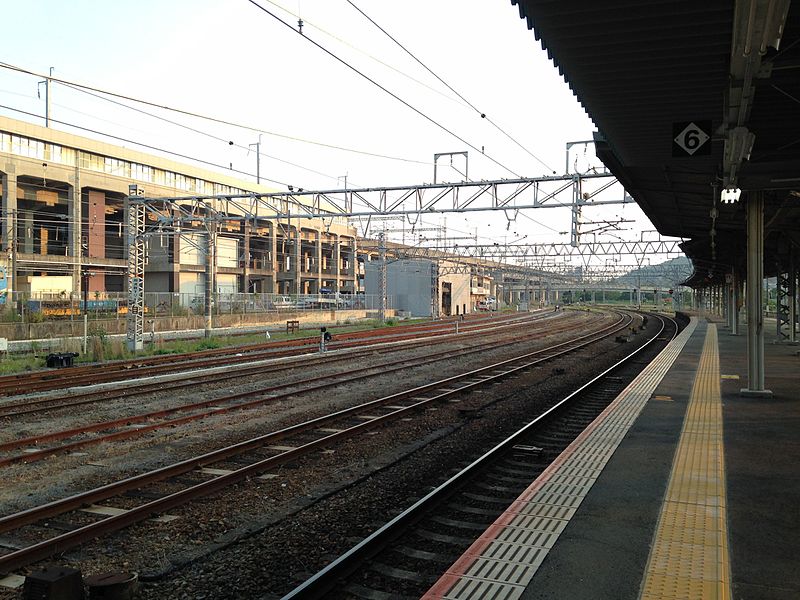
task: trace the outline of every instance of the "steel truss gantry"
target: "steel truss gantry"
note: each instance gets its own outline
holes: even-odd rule
[[[468,273],[476,267],[526,275],[535,274],[559,281],[602,285],[610,280],[630,281],[634,286],[659,287],[655,279],[659,279],[674,287],[691,275],[692,267],[688,264],[667,264],[645,265],[647,272],[644,276],[637,272],[644,267],[640,257],[649,253],[673,254],[684,255],[677,247],[678,242],[652,241],[648,242],[626,242],[583,244],[576,249],[566,244],[521,245],[510,253],[483,254],[479,252],[459,252],[463,250],[475,250],[483,246],[468,246],[441,248],[396,245],[386,248],[386,252],[397,259],[424,259],[447,262],[447,273]],[[594,257],[617,255],[613,252],[625,249],[640,251],[636,264],[608,263],[604,265],[581,264],[577,265],[564,262],[556,262],[554,258],[571,256]],[[515,262],[503,262],[511,258],[520,258],[523,247],[531,250],[538,259]],[[380,252],[380,241],[362,241],[359,246],[362,251]],[[547,251],[538,254],[535,246],[547,246]]]
[[[372,217],[386,215],[414,215],[460,213],[494,210],[515,211],[524,209],[570,207],[580,209],[584,207],[634,203],[633,199],[625,194],[621,199],[599,199],[598,195],[618,182],[607,172],[590,173],[585,174],[445,183],[387,187],[353,188],[316,191],[295,190],[262,194],[191,195],[171,198],[141,198],[146,205],[168,203],[181,206],[203,206],[235,218],[257,218],[272,220],[294,218]],[[587,190],[587,182],[594,180],[607,180],[595,190]],[[568,193],[572,195],[565,201],[559,198]]]
[[[571,272],[577,282],[602,285],[610,281],[621,282],[627,282],[644,287],[662,286],[669,281],[669,285],[676,286],[690,277],[692,273],[692,268],[689,264],[675,265],[670,263],[666,264],[648,265],[644,274],[639,273],[642,268],[640,264],[616,264],[612,266],[604,265],[576,266]],[[563,269],[562,273],[568,274],[571,273]]]
[[[486,260],[505,261],[511,259],[528,262],[535,262],[539,259],[580,257],[582,258],[631,255],[639,257],[649,255],[663,255],[672,258],[685,255],[679,246],[681,240],[655,240],[653,241],[627,241],[582,243],[577,246],[559,243],[525,244],[455,244],[446,248],[422,246],[404,248],[404,250],[419,258],[444,258],[445,253],[449,256]],[[369,250],[377,247],[366,241],[359,246],[363,249]]]
[[[336,221],[346,225],[346,218],[395,216],[404,218],[423,215],[488,211],[505,211],[507,215],[524,209],[570,207],[573,217],[571,243],[578,245],[580,238],[580,218],[584,207],[634,203],[633,199],[623,193],[622,199],[601,199],[597,196],[618,181],[606,171],[524,178],[386,187],[336,189],[316,191],[290,188],[288,192],[211,195],[194,195],[160,198],[147,198],[142,188],[132,185],[127,201],[129,209],[129,290],[128,343],[131,348],[141,347],[143,328],[145,239],[149,233],[172,233],[183,227],[198,228],[229,222],[288,221],[302,219],[320,219],[324,224]],[[587,183],[594,180],[605,180],[595,189],[589,191]],[[560,198],[569,192],[571,196],[565,201]]]
[[[439,266],[439,274],[462,274],[469,273],[476,268],[482,268],[488,270],[494,270],[525,275],[546,275],[552,278],[565,278],[550,271],[537,270],[530,266],[491,260],[485,260],[479,256],[460,255],[447,249],[442,249],[420,246],[405,246],[396,244],[385,247],[385,252],[396,260],[412,260],[421,259],[444,263]],[[363,241],[359,245],[359,250],[363,252],[377,252],[380,261],[381,243],[380,239]]]
[[[459,256],[490,260],[497,259],[509,259],[532,260],[539,258],[564,257],[591,257],[631,255],[637,256],[658,254],[663,255],[682,256],[684,252],[679,248],[680,240],[657,240],[655,241],[626,241],[581,243],[577,245],[558,243],[524,244],[468,244],[464,245],[456,244],[447,249],[447,252]]]

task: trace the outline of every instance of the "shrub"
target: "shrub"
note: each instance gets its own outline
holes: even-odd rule
[[[38,311],[34,312],[28,312],[28,323],[41,323],[45,321],[45,315],[41,312]]]
[[[199,350],[209,349],[213,349],[221,347],[221,343],[213,338],[209,338],[202,341],[197,344],[196,349]]]

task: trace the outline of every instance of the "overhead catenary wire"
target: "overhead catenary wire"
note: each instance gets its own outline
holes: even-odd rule
[[[46,229],[53,231],[66,228],[80,223],[91,228],[94,224],[89,219],[84,219],[80,222],[75,222],[65,214],[55,213],[48,211],[34,209],[23,209],[19,212],[24,212],[36,218],[25,226],[37,229]],[[243,239],[246,234],[240,231],[219,232],[221,237],[229,239]],[[124,225],[121,221],[104,221],[105,228],[114,231]],[[63,192],[63,189],[44,186],[28,182],[26,186]],[[120,250],[125,248],[125,244],[109,244],[107,239],[105,249]],[[466,232],[457,228],[442,226],[442,229],[457,233],[468,233],[472,238],[472,232]],[[166,230],[161,235],[176,235],[179,233]],[[492,237],[480,236],[492,241]],[[553,229],[542,223],[538,223],[542,226]],[[47,255],[59,255],[51,252]],[[528,237],[524,234],[521,239]],[[502,244],[495,241],[495,245]],[[255,237],[266,237],[258,235]]]
[[[342,146],[315,141],[279,133],[255,126],[231,121],[165,105],[130,96],[43,74],[4,62],[0,62],[0,67],[21,73],[37,77],[45,77],[56,83],[94,92],[172,112],[217,123],[271,136],[332,149],[385,159],[417,164],[430,165],[430,162],[355,149]]]
[[[433,87],[395,67],[383,61],[370,53],[366,52],[318,25],[311,22],[306,19],[302,19],[305,27],[310,26],[329,37],[374,61],[386,68],[391,70],[449,101],[466,106],[463,102]],[[272,0],[265,0],[270,4],[284,11],[291,16],[300,20],[299,8],[296,14]]]
[[[352,7],[384,34],[405,52],[429,73],[445,86],[466,104],[501,133],[533,158],[546,168],[555,174],[555,170],[528,149],[487,116],[484,112],[480,110],[466,98],[443,79],[393,36],[355,4],[352,0],[346,0]]]
[[[561,234],[562,232],[538,220],[534,219],[528,215],[521,211],[520,210],[520,215],[538,225],[539,225],[556,233]]]
[[[133,111],[187,130],[192,132],[233,146],[244,150],[251,151],[251,147],[236,143],[222,137],[141,109],[87,90],[82,89],[78,86],[70,84],[65,85],[76,91]],[[265,133],[300,142],[318,145],[332,149],[351,152],[382,159],[412,162],[417,164],[428,165],[432,163],[407,159],[363,151],[338,147],[330,145],[272,133],[259,131],[259,133]],[[259,156],[274,160],[332,179],[339,179],[339,177],[323,173],[312,168],[297,164],[263,152],[258,152]]]
[[[307,36],[300,34],[302,38],[310,43],[387,94],[417,114],[477,152],[478,152],[497,165],[517,177],[522,177],[519,174],[488,154],[481,152],[478,147],[468,141],[447,127],[408,102],[340,57],[317,42]],[[246,0],[251,4],[267,14],[278,22],[292,31],[296,32],[294,26],[286,22],[267,8],[261,5],[254,0]]]
[[[237,169],[231,169],[219,164],[155,146],[92,129],[56,119],[50,118],[51,122],[99,135],[152,150],[214,167],[226,171],[230,171],[251,177],[255,177],[255,174]],[[0,105],[0,109],[8,110],[29,116],[39,118],[43,118],[41,115],[28,111],[4,105]],[[287,186],[287,183],[267,178],[262,176],[261,178],[281,186]]]
[[[240,174],[254,177],[254,174],[236,169],[232,169],[218,164],[150,145],[141,143],[136,141],[109,134],[51,118],[52,122],[57,123],[114,139],[127,143],[135,144],[153,150],[216,167],[227,171],[231,170]],[[532,222],[558,234],[563,233],[556,229],[520,211],[522,216]],[[41,118],[41,115],[3,105],[0,105],[0,109],[5,109],[10,110],[31,116]],[[288,184],[263,177],[262,178],[277,184],[285,186]],[[47,186],[36,186],[45,189],[60,189]],[[327,177],[332,177],[323,173],[317,174]]]
[[[201,130],[143,110],[89,91],[80,89],[80,88],[71,84],[65,84],[69,87],[77,91],[150,117],[176,126],[240,149],[250,151],[251,149],[247,146],[233,142],[226,138],[210,133]],[[258,152],[259,156],[267,158],[331,179],[337,179],[337,177],[263,152]],[[68,107],[64,107],[71,111],[83,114]]]
[[[228,145],[250,152],[250,148],[241,144],[237,144],[221,137],[208,133],[202,131],[158,116],[126,105],[103,97],[99,95],[95,95],[100,99],[105,100],[144,114],[152,117],[156,119],[160,119],[169,123],[173,123],[179,126],[187,129],[215,140],[223,142]],[[330,179],[337,179],[336,177],[297,163],[262,152],[258,152],[259,156],[262,156],[302,170]],[[87,116],[97,119],[97,115],[91,115],[68,106],[58,104],[56,105],[66,110],[80,115]],[[238,171],[231,166],[218,165],[219,167],[227,171],[233,171],[242,174],[247,174],[243,171]],[[120,125],[119,123],[105,119],[99,119],[102,121],[114,125]],[[79,127],[79,126],[71,123],[70,127]],[[112,137],[110,134],[104,133],[100,134]],[[258,177],[258,175],[254,175],[250,173],[250,177]],[[261,179],[266,179],[269,181],[274,181],[268,179],[265,177],[261,177]],[[168,150],[163,151],[173,154],[175,154]],[[134,144],[143,145],[133,141]],[[77,87],[75,91],[81,91]],[[10,110],[16,110],[18,109],[10,108]],[[192,159],[196,161],[201,159]],[[89,92],[85,92],[94,95]]]
[[[131,143],[154,149],[158,151],[195,161],[200,162],[214,166],[223,170],[232,170],[225,166],[216,164],[212,162],[206,161],[185,155],[174,152],[161,148],[155,146],[151,146],[146,144],[142,144],[138,142],[115,136],[98,131],[82,127],[62,121],[58,121],[54,120],[54,122],[62,123],[69,126],[99,134],[105,136]],[[524,215],[527,219],[540,225],[554,232],[559,233],[557,230],[542,223],[526,215]],[[41,118],[41,115],[36,115],[10,107],[4,107],[10,110],[13,110]],[[238,170],[234,170],[235,172],[244,174],[248,175],[252,177],[254,174]],[[140,110],[132,107],[128,107],[124,104],[109,100],[124,107],[130,108],[133,110]],[[314,172],[322,176],[333,178],[333,176],[315,171]],[[294,165],[294,163],[288,163],[288,161],[283,161],[299,168],[308,169],[300,165]],[[287,185],[280,182],[276,181],[267,179],[280,185]],[[215,139],[222,140],[224,139],[212,135]],[[75,87],[70,83],[66,83],[70,87]],[[190,130],[197,131],[190,127],[186,126]],[[167,119],[163,119],[168,122],[172,122]],[[155,115],[152,115],[158,118],[162,118]],[[243,149],[244,149],[244,146],[238,146]],[[204,133],[203,131],[198,133]],[[211,135],[210,133],[205,135]],[[563,204],[561,201],[559,204]]]
[[[52,122],[71,127],[131,144],[137,144],[149,149],[205,164],[222,169],[226,171],[230,171],[251,177],[255,177],[254,173],[250,173],[236,169],[230,169],[221,165],[201,159],[145,144],[140,144],[136,140],[131,140],[92,129],[55,119],[50,119]],[[61,187],[49,185],[45,185],[31,182],[27,182],[23,185],[27,187],[58,192],[66,191]],[[0,104],[0,109],[5,109],[21,113],[29,116],[42,118],[40,115],[16,108]],[[288,184],[263,177],[261,178],[283,186],[288,186]],[[304,218],[301,214],[293,218]],[[331,216],[335,217],[338,215],[332,214]],[[323,172],[320,175],[326,176]]]

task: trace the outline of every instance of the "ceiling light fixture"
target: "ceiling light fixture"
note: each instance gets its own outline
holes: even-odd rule
[[[722,190],[720,199],[723,204],[732,204],[738,202],[740,198],[741,194],[741,188],[733,188],[729,187]]]

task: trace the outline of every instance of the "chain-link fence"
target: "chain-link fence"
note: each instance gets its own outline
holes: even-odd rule
[[[120,292],[89,292],[85,298],[79,294],[58,294],[16,292],[0,297],[0,322],[37,323],[56,320],[82,320],[85,313],[90,320],[124,319],[128,311],[127,294]],[[303,295],[219,292],[212,298],[212,313],[215,315],[343,310],[360,310],[375,311],[380,309],[380,297],[376,295],[334,293]],[[148,316],[165,316],[176,317],[206,314],[204,295],[195,293],[145,292],[145,311]],[[392,308],[392,298],[387,299],[387,308]]]

